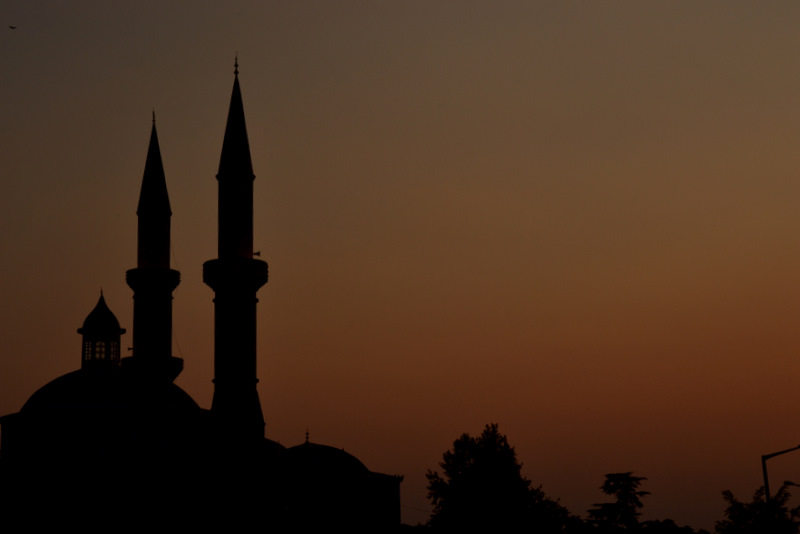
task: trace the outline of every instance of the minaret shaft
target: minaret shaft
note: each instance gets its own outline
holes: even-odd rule
[[[137,268],[170,268],[170,252],[171,216],[167,214],[145,214],[138,215],[137,231],[138,235],[137,252]]]
[[[253,254],[253,177],[222,177],[218,175],[218,258],[252,258]]]
[[[133,336],[133,357],[138,361],[145,361],[157,364],[172,359],[172,292],[179,283],[179,273],[173,269],[138,268],[129,270],[126,274],[126,281],[134,291]]]

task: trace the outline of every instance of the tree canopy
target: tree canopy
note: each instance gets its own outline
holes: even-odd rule
[[[473,437],[465,433],[454,441],[452,449],[445,452],[440,466],[444,472],[427,471],[428,495],[434,508],[430,521],[431,528],[442,531],[477,532],[562,532],[571,521],[581,521],[570,517],[567,510],[554,501],[546,497],[541,488],[531,488],[531,482],[521,474],[521,465],[517,460],[514,448],[510,446],[505,435],[499,433],[497,424],[488,424],[479,437]]]
[[[621,473],[610,473],[605,475],[605,480],[600,489],[604,493],[615,498],[614,502],[594,504],[595,508],[589,510],[589,521],[601,530],[611,532],[624,529],[629,530],[635,529],[639,524],[640,509],[644,506],[640,498],[650,494],[646,491],[639,490],[640,484],[647,478],[635,476],[630,471]]]
[[[740,502],[730,490],[723,491],[723,497],[728,504],[725,513],[726,519],[717,522],[715,530],[716,534],[797,534],[800,530],[798,523],[800,516],[800,507],[789,508],[787,504],[790,497],[786,482],[770,500],[765,500],[764,488],[760,487],[754,494],[751,502]]]

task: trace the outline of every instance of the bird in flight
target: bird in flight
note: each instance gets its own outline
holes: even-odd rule
[[[16,27],[18,26],[9,25],[9,28],[13,30],[18,28]]]

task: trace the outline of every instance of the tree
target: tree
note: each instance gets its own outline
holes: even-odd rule
[[[546,497],[541,488],[531,488],[531,482],[522,476],[514,448],[510,446],[505,435],[499,433],[497,424],[488,424],[478,438],[465,434],[456,439],[451,450],[446,451],[440,464],[443,474],[428,470],[428,496],[434,508],[429,524],[434,529],[447,532],[563,532],[567,526],[581,520],[570,516],[567,510],[554,501]]]
[[[798,518],[800,518],[800,506],[788,509],[787,502],[791,496],[785,482],[769,501],[765,501],[764,488],[760,487],[754,494],[752,502],[746,503],[738,500],[730,490],[723,491],[723,498],[728,504],[725,513],[726,519],[716,522],[715,529],[716,534],[796,534],[800,531],[798,527]]]
[[[640,510],[643,506],[640,498],[651,493],[639,490],[639,486],[647,478],[634,476],[630,472],[605,474],[605,483],[600,488],[604,494],[615,497],[615,502],[594,504],[595,508],[588,511],[589,521],[604,532],[614,532],[637,529],[639,525]]]

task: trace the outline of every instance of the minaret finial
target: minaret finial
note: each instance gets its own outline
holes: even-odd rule
[[[155,111],[153,107],[152,114],[152,124],[155,125]]]
[[[235,59],[234,68],[235,66],[234,72],[235,76],[238,76],[239,71],[238,70],[238,50],[235,55]]]
[[[305,436],[305,443],[309,443],[309,433],[308,429],[306,429]]]

